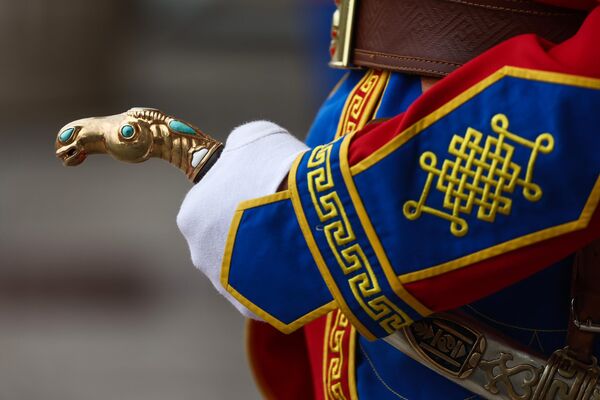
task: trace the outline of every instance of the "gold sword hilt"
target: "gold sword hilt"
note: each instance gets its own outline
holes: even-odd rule
[[[66,166],[75,166],[80,164],[91,154],[108,154],[117,160],[133,163],[143,162],[150,158],[162,158],[183,171],[192,182],[197,183],[217,160],[223,148],[223,144],[204,133],[192,124],[170,116],[156,109],[148,108],[133,108],[124,113],[102,117],[94,117],[77,120],[65,125],[58,133],[55,144],[56,154]]]

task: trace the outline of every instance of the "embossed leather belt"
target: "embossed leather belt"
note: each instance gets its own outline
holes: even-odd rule
[[[443,77],[471,59],[503,41],[520,34],[533,33],[553,42],[563,41],[574,34],[584,19],[585,12],[542,5],[529,0],[342,0],[334,17],[332,33],[332,66],[341,68],[355,66],[393,70],[437,77]]]

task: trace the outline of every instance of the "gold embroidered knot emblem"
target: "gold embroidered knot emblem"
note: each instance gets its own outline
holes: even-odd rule
[[[539,185],[533,182],[533,171],[539,153],[548,154],[554,150],[554,137],[549,133],[540,133],[533,142],[509,131],[509,119],[503,114],[496,114],[491,121],[491,128],[498,136],[489,135],[484,138],[484,134],[470,127],[463,136],[453,135],[447,152],[455,159],[445,159],[440,169],[437,165],[437,157],[433,152],[427,151],[422,154],[419,161],[421,167],[428,175],[419,201],[409,200],[404,204],[403,213],[410,220],[415,220],[425,213],[450,221],[450,232],[457,237],[462,237],[468,233],[468,224],[461,214],[470,215],[477,206],[477,219],[494,223],[497,214],[510,215],[513,201],[508,195],[513,193],[516,187],[521,187],[523,196],[531,202],[537,202],[542,196],[543,192]],[[527,148],[530,152],[528,163],[523,175],[523,168],[514,162],[515,144]],[[435,188],[444,194],[443,205],[441,209],[425,205],[436,177]]]

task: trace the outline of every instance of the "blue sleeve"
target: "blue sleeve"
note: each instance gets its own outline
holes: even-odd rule
[[[290,174],[289,190],[241,204],[232,225],[223,270],[223,285],[244,305],[279,329],[287,333],[335,307],[341,308],[362,335],[371,339],[385,336],[432,312],[405,288],[406,284],[450,273],[502,254],[588,227],[600,198],[600,111],[600,81],[569,75],[506,67],[407,128],[368,157],[351,166],[348,157],[354,134],[315,147],[298,158]]]

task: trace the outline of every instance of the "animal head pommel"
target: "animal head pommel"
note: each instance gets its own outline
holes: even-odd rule
[[[86,118],[74,121],[64,126],[58,133],[55,145],[57,157],[61,159],[66,166],[80,165],[90,154],[108,154],[116,159],[127,162],[138,163],[153,157],[165,159],[183,171],[192,181],[197,182],[216,160],[222,148],[222,144],[202,132],[191,124],[167,115],[157,109],[147,108],[132,108],[126,112],[110,116]]]
[[[131,109],[126,112],[128,116],[148,122],[148,123],[165,122],[169,117],[161,111],[157,109],[149,108],[136,107]]]

